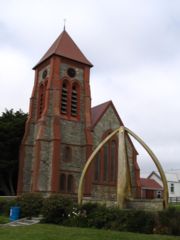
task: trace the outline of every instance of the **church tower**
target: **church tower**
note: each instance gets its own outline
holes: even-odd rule
[[[83,54],[65,30],[64,30],[37,64],[34,68],[35,72],[35,78],[34,85],[30,102],[29,116],[26,125],[24,137],[21,144],[18,189],[18,194],[25,192],[39,192],[48,193],[59,192],[73,194],[77,193],[78,182],[84,165],[92,150],[91,117],[91,97],[89,79],[90,69],[92,65]],[[90,177],[86,184],[85,190],[86,194],[90,193],[91,184]]]

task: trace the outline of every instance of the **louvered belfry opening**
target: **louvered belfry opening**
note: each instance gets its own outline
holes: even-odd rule
[[[61,101],[61,113],[63,114],[67,114],[68,106],[68,85],[66,81],[64,81],[62,86]]]
[[[71,102],[71,116],[76,117],[77,115],[77,110],[78,98],[77,85],[74,84],[72,87]]]

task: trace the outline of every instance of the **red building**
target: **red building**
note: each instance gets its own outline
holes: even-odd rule
[[[163,190],[162,186],[153,179],[146,178],[142,178],[140,179],[141,183],[141,198],[144,199],[154,199],[159,198],[159,199],[163,197]]]
[[[109,133],[123,125],[112,101],[107,102],[92,108],[91,106],[90,75],[91,63],[80,50],[65,30],[64,30],[37,64],[34,68],[35,72],[35,79],[30,104],[29,114],[20,153],[20,162],[18,188],[18,193],[27,192],[60,193],[76,196],[80,177],[85,163],[92,151]],[[117,169],[118,139],[115,136],[100,151],[90,169],[87,175],[84,189],[86,196],[98,199],[116,199]],[[137,153],[129,137],[126,135],[126,141],[128,157],[128,164],[133,192],[135,197],[140,187],[139,169],[136,158]]]

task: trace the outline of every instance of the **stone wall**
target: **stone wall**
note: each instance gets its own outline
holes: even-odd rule
[[[83,122],[73,121],[69,121],[61,119],[60,121],[61,137],[61,142],[65,144],[78,145],[85,145],[86,143],[85,137],[84,124]]]
[[[26,145],[24,148],[25,155],[24,160],[25,158],[24,162],[23,177],[23,192],[27,192],[31,191],[31,186],[32,170],[32,161],[34,156],[33,155],[34,151],[34,147],[29,145],[30,146]]]
[[[102,138],[105,132],[109,130],[114,130],[120,127],[119,119],[117,117],[111,105],[109,107],[100,120],[95,127],[93,131],[93,139],[94,147],[98,147],[97,146],[102,140]],[[99,184],[93,184],[92,187],[92,197],[95,201],[99,201],[99,200],[108,202],[109,200],[114,201],[116,200],[116,186]]]
[[[52,157],[53,147],[53,143],[51,142],[42,141],[41,144],[41,156],[40,163],[38,184],[39,186],[39,191],[45,191],[43,192],[50,191],[51,189],[51,179],[52,159],[51,161]]]
[[[102,140],[102,138],[104,134],[107,130],[112,130],[112,131],[120,127],[120,123],[118,118],[113,109],[111,105],[109,107],[101,118],[99,122],[97,124],[94,129],[93,134],[94,147],[96,147]],[[128,159],[129,167],[130,178],[132,186],[133,196],[136,196],[136,192],[137,188],[136,183],[136,179],[134,161],[134,151],[133,146],[128,136],[126,134],[125,138],[127,149],[127,155]],[[108,200],[116,199],[116,187],[113,186],[109,184],[108,186],[106,185],[97,185],[93,184],[93,188],[92,197],[99,199],[110,199]]]
[[[84,81],[84,72],[82,68],[73,66],[75,67],[76,73],[75,79],[69,79],[69,77],[68,76],[69,81],[78,81],[81,89],[80,90],[80,119],[76,120],[70,119],[65,119],[61,118],[59,123],[60,125],[61,144],[60,147],[60,172],[67,173],[73,175],[75,181],[74,186],[74,192],[77,193],[77,191],[82,170],[86,161],[86,147],[87,141],[86,143],[85,126],[85,105],[84,100],[85,96]],[[68,67],[73,67],[66,63],[61,63],[60,68],[60,78],[62,79],[67,77],[67,73]],[[65,157],[65,149],[67,146],[71,148],[71,157],[72,155],[71,161],[64,161]]]
[[[147,200],[135,199],[130,201],[130,200],[126,202],[126,206],[125,209],[145,210],[146,211],[159,211],[163,210],[163,201],[161,200]],[[92,202],[90,203],[95,203],[104,204],[108,207],[117,206],[117,201],[113,201],[109,199],[101,199],[88,197],[84,197],[83,199],[83,203]]]
[[[105,201],[109,200],[112,201],[116,201],[116,186],[102,185],[93,184],[92,197],[92,199],[96,199],[98,201]]]
[[[68,144],[61,144],[60,148],[60,160],[61,158],[60,168],[61,170],[76,171],[80,171],[82,170],[82,166],[84,166],[86,158],[86,148],[81,146]],[[71,148],[72,152],[72,156],[71,161],[64,161],[64,153],[67,145]]]
[[[104,114],[93,130],[93,139],[94,147],[96,147],[102,140],[103,135],[106,131],[110,129],[113,130],[118,129],[116,128],[120,127],[119,119],[117,117],[112,107],[110,106]]]
[[[151,200],[147,199],[149,200],[142,199],[144,200],[138,199],[134,199],[136,200],[127,201],[127,208],[146,210],[153,210],[158,211],[163,210],[163,200],[155,199]]]

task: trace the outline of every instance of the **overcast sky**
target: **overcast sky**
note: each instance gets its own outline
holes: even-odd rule
[[[0,0],[0,7],[1,11],[0,18],[0,112],[4,112],[5,108],[16,110],[20,109],[27,113],[34,80],[34,72],[31,68],[36,64],[58,36],[63,29],[63,18],[67,19],[66,26],[67,31],[82,51],[94,66],[91,70],[91,89],[93,106],[108,100],[112,100],[119,114],[125,125],[141,137],[152,149],[165,169],[180,169],[180,49],[180,0],[174,0],[90,0]],[[139,164],[143,173],[156,169],[143,149],[137,144],[137,149],[139,153]]]

